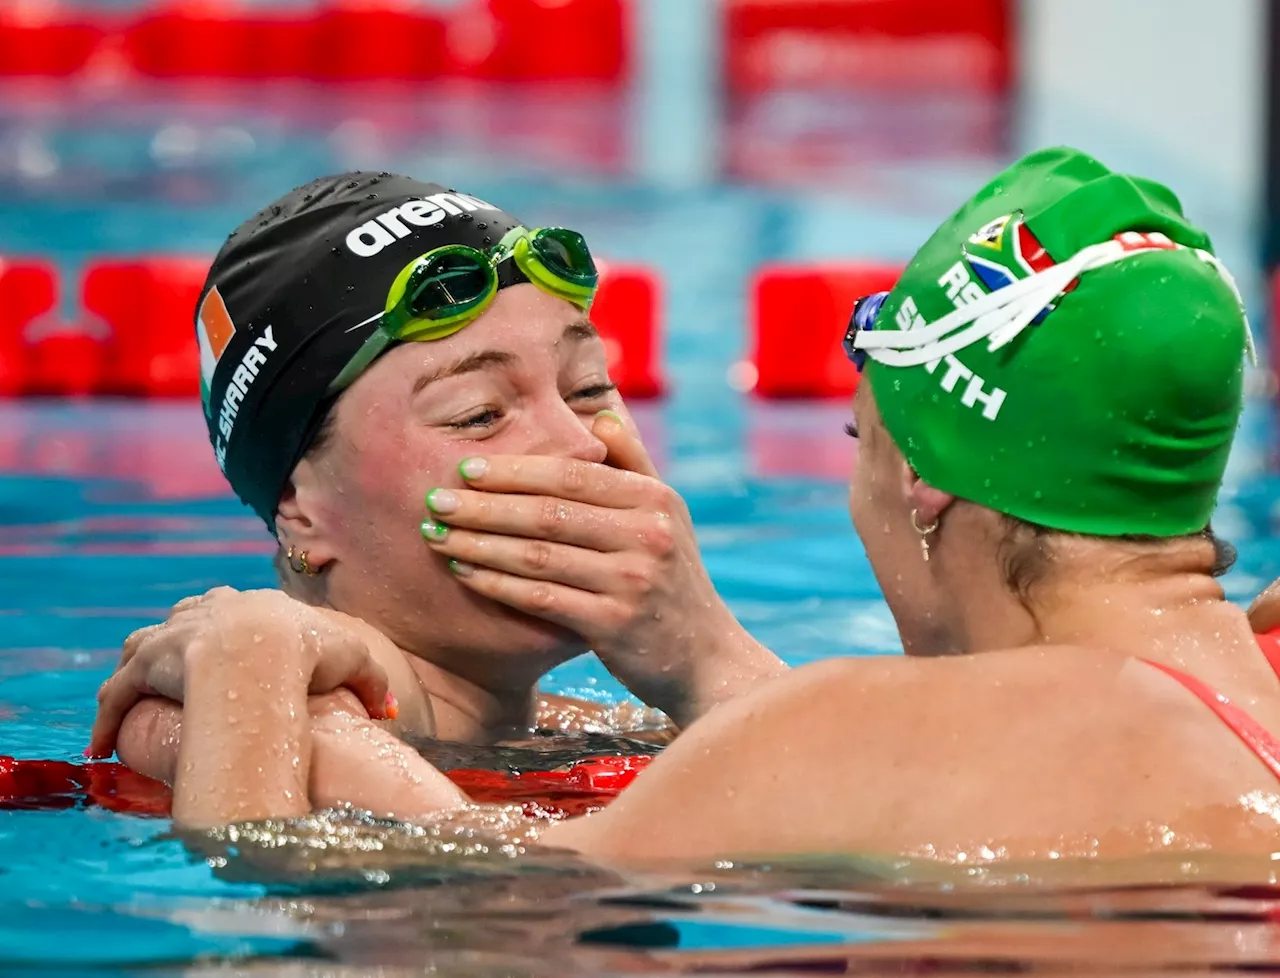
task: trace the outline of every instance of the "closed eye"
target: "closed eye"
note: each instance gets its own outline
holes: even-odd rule
[[[589,386],[576,391],[570,395],[570,399],[585,400],[589,400],[599,398],[617,390],[617,386],[614,382]]]
[[[494,409],[488,409],[459,421],[448,424],[450,428],[462,430],[468,429],[485,428],[497,423],[503,416],[501,411]]]

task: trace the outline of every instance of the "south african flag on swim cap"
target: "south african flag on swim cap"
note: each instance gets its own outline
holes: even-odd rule
[[[1176,196],[1158,182],[1115,173],[1083,152],[1060,147],[1031,154],[996,177],[949,218],[917,253],[866,334],[866,375],[885,426],[919,476],[938,488],[1009,515],[1054,529],[1097,535],[1173,536],[1198,532],[1209,524],[1242,408],[1245,358],[1252,349],[1244,309],[1234,283],[1214,255],[1209,236],[1186,219]]]

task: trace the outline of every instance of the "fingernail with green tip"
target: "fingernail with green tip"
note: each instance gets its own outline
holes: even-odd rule
[[[620,424],[623,424],[623,420],[619,414],[610,409],[605,409],[598,412],[595,417],[598,419],[604,417],[610,418],[616,421]]]
[[[426,520],[421,525],[421,533],[424,538],[432,542],[442,542],[446,537],[449,531],[448,527],[430,520]]]
[[[486,459],[478,457],[471,457],[461,461],[459,465],[459,472],[464,480],[474,480],[483,477],[486,473],[488,468],[488,464]]]
[[[457,576],[466,577],[471,575],[475,569],[473,565],[456,560],[450,560],[449,565],[450,570]]]
[[[437,488],[432,490],[427,494],[426,503],[429,509],[438,514],[446,514],[454,512],[459,507],[459,500],[456,494],[448,490]]]

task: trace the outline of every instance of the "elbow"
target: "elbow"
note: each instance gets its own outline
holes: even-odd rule
[[[137,703],[126,717],[121,727],[117,743],[117,756],[124,765],[137,773],[173,785],[181,736],[182,708],[176,704],[164,699],[152,698]]]

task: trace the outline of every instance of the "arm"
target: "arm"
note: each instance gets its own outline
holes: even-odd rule
[[[161,692],[177,705],[181,700],[181,658],[184,652],[202,643],[250,663],[266,650],[306,644],[316,661],[323,661],[330,645],[340,654],[360,646],[386,677],[395,708],[388,728],[425,737],[435,735],[435,720],[430,701],[405,655],[374,626],[331,609],[308,606],[275,590],[240,592],[225,587],[179,601],[166,621],[137,630],[126,639],[117,669],[99,692],[99,708],[87,757],[107,758],[116,749],[118,736],[123,739],[121,759],[139,773],[150,773],[158,762],[149,756],[154,751],[174,762],[164,751],[177,745],[174,734],[181,718],[180,704],[176,714],[153,703],[139,707],[136,718],[130,712],[136,703]],[[152,666],[168,666],[154,677],[156,685],[139,687],[136,676],[122,684],[117,680],[139,654]],[[153,769],[166,774],[170,769],[161,765]],[[380,704],[373,711],[383,715]]]
[[[344,690],[325,697],[312,697],[310,799],[312,808],[321,809],[350,804],[371,811],[375,816],[405,820],[438,814],[467,806],[470,801],[451,780],[418,754],[415,750],[369,718],[356,698]]]
[[[187,651],[185,661],[183,733],[178,753],[178,766],[174,783],[173,817],[176,823],[197,828],[270,817],[290,817],[309,813],[310,738],[307,697],[311,674],[301,656],[281,654],[280,661],[269,663],[272,675],[256,675],[222,648],[199,645]]]
[[[308,698],[346,687],[358,697],[368,715],[389,719],[397,706],[365,634],[331,614],[299,604],[275,592],[240,593],[223,589],[179,605],[166,623],[135,632],[126,642],[119,668],[101,689],[90,754],[110,756],[122,728],[142,699],[159,696],[172,702],[144,704],[129,724],[124,754],[138,769],[174,782],[174,818],[195,826],[308,811],[310,748]],[[180,717],[171,703],[185,704]]]
[[[126,717],[119,734],[116,751],[121,762],[130,769],[147,777],[172,785],[177,767],[183,715],[181,705],[158,697],[149,697],[136,704]]]
[[[466,799],[450,780],[422,759],[418,753],[394,736],[386,727],[370,719],[356,698],[346,690],[309,699],[311,750],[311,765],[308,783],[310,806],[319,810],[355,802],[381,816],[405,819],[446,810],[466,803]],[[139,773],[173,786],[177,774],[183,715],[180,705],[158,698],[145,699],[134,707],[122,726],[117,752],[124,765]]]

